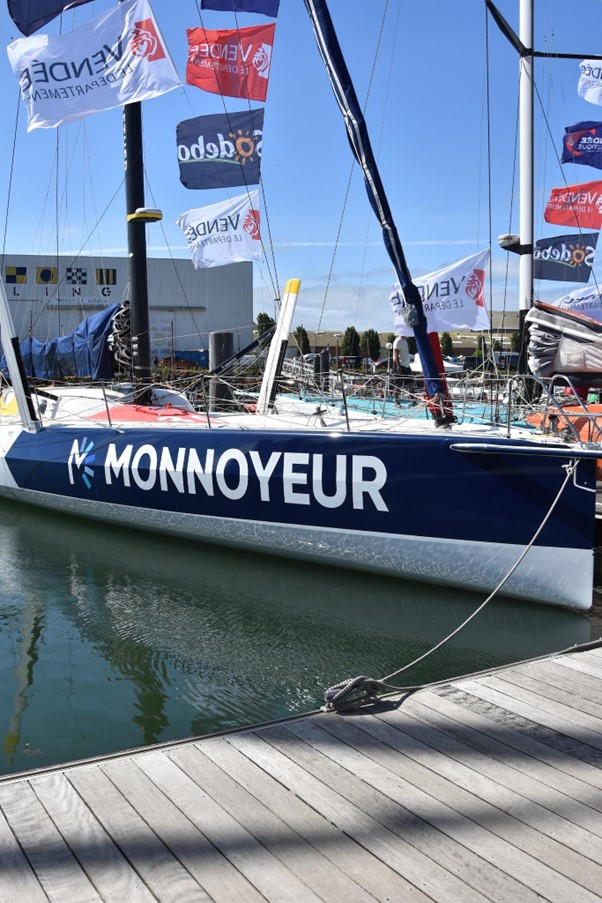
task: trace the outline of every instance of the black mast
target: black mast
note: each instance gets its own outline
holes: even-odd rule
[[[136,384],[149,385],[151,378],[151,365],[148,299],[146,230],[146,222],[160,218],[158,212],[145,210],[141,103],[135,102],[123,106],[124,151],[127,229],[129,265],[131,333],[133,378]]]

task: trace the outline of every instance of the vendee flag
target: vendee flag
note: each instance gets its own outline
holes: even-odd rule
[[[428,332],[441,332],[460,329],[481,330],[490,330],[490,323],[485,304],[484,290],[485,276],[490,254],[488,249],[456,262],[450,266],[413,280],[420,293],[426,318]],[[398,285],[389,298],[394,311],[394,327],[397,334],[409,336],[413,335],[413,330],[406,323],[403,314],[404,298]]]
[[[572,312],[576,312],[590,318],[598,321],[602,321],[602,289],[598,286],[591,286],[580,288],[552,302],[548,302],[555,306]]]
[[[186,73],[186,82],[211,93],[264,102],[266,98],[274,38],[275,24],[271,24],[231,30],[209,30],[199,27],[187,30],[189,49]]]
[[[278,14],[279,4],[280,0],[201,0],[201,9],[224,11],[257,13],[276,18]]]
[[[588,183],[560,188],[552,189],[551,195],[544,213],[544,219],[549,223],[586,229],[600,229],[602,222],[602,181],[594,181]]]
[[[590,102],[596,104],[602,104],[602,61],[592,60],[583,60],[580,64],[581,73],[578,84],[578,95]]]
[[[256,189],[242,195],[208,206],[191,210],[178,217],[177,223],[184,231],[195,268],[212,267],[236,262],[261,259],[261,244],[259,226],[259,191]]]
[[[262,143],[264,110],[262,108],[235,113],[208,115],[179,122],[176,131],[180,179],[185,188],[194,189],[223,188],[258,184],[260,180],[260,167]]]
[[[533,258],[534,262],[534,278],[540,279],[587,283],[591,273],[599,232],[570,234],[539,240],[535,243]]]
[[[179,86],[181,82],[166,50],[147,0],[124,0],[105,13],[66,35],[54,36],[39,33],[13,42],[8,48],[9,62],[20,84],[21,96],[28,110],[29,119],[28,130],[41,127],[52,127],[101,111],[158,96]]]
[[[565,163],[569,162],[587,165],[602,169],[602,122],[585,121],[565,128],[565,135],[563,139],[563,148],[561,162]]]
[[[19,29],[24,35],[28,36],[65,11],[91,1],[89,0],[8,0],[8,12]]]

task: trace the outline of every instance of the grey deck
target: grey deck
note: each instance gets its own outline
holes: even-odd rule
[[[321,713],[269,726],[25,775],[0,782],[0,899],[1,903],[112,901],[286,901],[462,901],[589,903],[602,900],[602,647],[512,667],[482,677],[460,680],[344,714]]]

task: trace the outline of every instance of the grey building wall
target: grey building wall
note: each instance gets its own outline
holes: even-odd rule
[[[251,342],[253,337],[253,274],[251,261],[195,270],[190,259],[149,258],[148,263],[149,314],[152,356],[165,357],[173,350],[196,350],[209,347],[208,334],[214,331],[233,331],[235,351]],[[7,255],[2,262],[2,276],[17,334],[21,340],[31,334],[41,341],[73,331],[84,318],[128,296],[128,260],[121,257],[81,257],[42,255]]]

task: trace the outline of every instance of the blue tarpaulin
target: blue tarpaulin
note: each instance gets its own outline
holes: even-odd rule
[[[112,328],[114,315],[120,307],[115,304],[87,318],[69,335],[55,338],[45,343],[33,338],[25,339],[20,345],[26,375],[40,379],[55,379],[71,377],[90,378],[95,380],[110,379],[113,375],[108,343],[108,336]],[[6,361],[4,355],[0,361],[0,369],[6,373]]]

